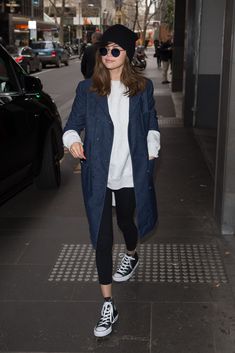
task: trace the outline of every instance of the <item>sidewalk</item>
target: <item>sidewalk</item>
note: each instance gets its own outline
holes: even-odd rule
[[[146,73],[154,82],[156,102],[161,130],[162,146],[156,173],[156,180],[159,214],[159,226],[139,247],[141,263],[134,277],[127,283],[115,283],[113,293],[120,314],[118,322],[114,325],[112,334],[104,339],[96,339],[93,335],[93,327],[97,321],[102,300],[100,295],[95,267],[95,257],[88,238],[88,227],[83,204],[80,182],[80,172],[76,162],[67,154],[62,163],[62,186],[60,191],[39,193],[32,185],[0,208],[0,352],[47,352],[88,353],[231,353],[235,353],[235,237],[224,237],[220,235],[213,218],[213,182],[193,132],[183,127],[180,112],[180,95],[172,95],[169,86],[161,84],[161,69],[157,68],[152,52],[149,48]],[[124,250],[123,241],[115,223],[114,230],[116,234],[114,250],[114,263],[118,262],[118,254]]]

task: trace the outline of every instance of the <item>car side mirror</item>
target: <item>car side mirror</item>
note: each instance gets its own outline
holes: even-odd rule
[[[43,86],[39,78],[33,76],[29,76],[25,75],[23,81],[25,93],[40,93],[42,91],[43,87]]]

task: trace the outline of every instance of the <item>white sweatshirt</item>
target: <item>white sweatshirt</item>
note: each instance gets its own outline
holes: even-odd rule
[[[129,146],[128,137],[129,111],[129,97],[123,94],[126,90],[124,85],[119,81],[111,81],[111,92],[108,98],[108,105],[109,111],[114,127],[114,135],[112,148],[109,168],[108,181],[108,187],[113,190],[117,190],[126,187],[134,187],[133,178],[132,165]],[[153,157],[157,158],[160,147],[160,132],[153,130],[149,130],[147,138],[149,157]],[[67,130],[63,136],[63,141],[65,146],[70,149],[71,145],[75,142],[81,142],[81,138],[75,130]]]

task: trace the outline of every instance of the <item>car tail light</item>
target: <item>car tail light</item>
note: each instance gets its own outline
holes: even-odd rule
[[[55,57],[56,55],[56,51],[52,51],[51,54],[51,56]]]
[[[15,60],[17,63],[21,63],[23,60],[23,56],[19,56],[15,58]]]

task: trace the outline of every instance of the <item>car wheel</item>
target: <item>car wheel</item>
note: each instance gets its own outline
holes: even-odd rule
[[[43,66],[40,60],[38,67],[38,70],[39,72],[43,70],[42,69]]]
[[[26,70],[27,74],[30,74],[31,73],[30,64],[27,64],[26,66]]]
[[[61,60],[62,59],[58,58],[56,64],[56,65],[59,69],[61,66]]]
[[[40,189],[57,189],[60,185],[61,182],[60,163],[58,155],[58,149],[55,132],[52,127],[48,132],[44,145],[42,162],[40,171],[39,175],[35,178],[35,182],[36,186]]]

